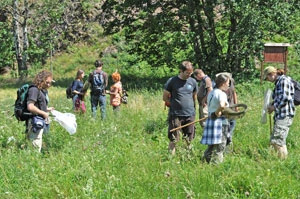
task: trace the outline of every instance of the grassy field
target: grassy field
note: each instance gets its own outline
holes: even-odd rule
[[[51,124],[51,132],[44,136],[44,149],[42,154],[36,153],[24,139],[24,123],[18,123],[13,116],[13,106],[17,87],[0,88],[0,143],[0,198],[12,199],[25,198],[101,198],[105,199],[118,198],[138,199],[145,198],[169,199],[182,198],[273,198],[300,198],[300,189],[299,185],[300,175],[299,113],[295,117],[287,142],[290,157],[286,160],[279,160],[269,147],[269,140],[270,128],[269,123],[265,124],[260,123],[263,99],[263,91],[265,87],[257,84],[248,89],[247,85],[238,87],[240,91],[239,101],[248,105],[247,115],[237,121],[234,139],[234,152],[226,155],[224,163],[215,166],[202,163],[200,159],[206,147],[200,144],[201,134],[201,126],[197,124],[196,135],[191,152],[186,150],[184,142],[179,142],[176,156],[171,156],[168,152],[167,125],[166,120],[167,114],[162,101],[162,90],[152,92],[144,90],[132,90],[129,94],[129,104],[122,105],[120,117],[114,117],[111,106],[107,105],[108,119],[101,122],[99,113],[97,120],[92,120],[91,115],[89,97],[86,98],[87,111],[86,115],[77,115],[78,128],[76,134],[71,136],[55,120]],[[71,112],[71,101],[65,98],[65,88],[55,85],[49,90],[50,100],[50,105],[62,112]]]
[[[298,133],[300,129],[298,109],[287,140],[289,155],[287,160],[279,160],[269,147],[270,124],[260,124],[264,90],[273,85],[266,83],[260,85],[259,80],[252,82],[246,82],[237,85],[239,101],[248,105],[246,116],[238,120],[233,140],[234,144],[234,152],[226,155],[224,163],[215,166],[202,163],[200,159],[206,147],[200,143],[202,129],[198,123],[196,127],[196,134],[191,151],[187,150],[183,142],[178,143],[176,156],[171,156],[168,152],[167,123],[166,124],[167,112],[162,101],[162,90],[152,88],[161,88],[165,78],[143,71],[138,75],[136,71],[129,71],[125,74],[120,70],[123,83],[129,90],[129,101],[128,105],[122,105],[119,117],[114,117],[111,106],[107,105],[107,120],[101,122],[99,113],[97,119],[93,120],[91,116],[89,95],[86,99],[87,111],[86,115],[76,115],[78,125],[76,134],[72,136],[55,121],[51,123],[50,133],[44,136],[44,145],[43,154],[36,153],[25,139],[24,124],[17,121],[13,116],[13,106],[16,96],[16,91],[21,82],[10,79],[9,75],[0,77],[0,185],[0,198],[11,199],[53,198],[72,199],[113,199],[173,199],[242,198],[265,199],[300,198],[300,189],[299,185],[300,175],[300,149]],[[72,103],[65,96],[65,89],[74,77],[76,72],[80,68],[87,72],[92,70],[94,60],[90,57],[98,57],[99,53],[105,46],[90,47],[84,46],[74,46],[65,54],[54,58],[48,69],[53,69],[56,82],[49,90],[50,100],[50,105],[62,112],[71,112]],[[107,62],[109,66],[105,65],[104,70],[110,74],[120,65]],[[298,74],[296,67],[289,67],[294,77]],[[31,67],[30,77],[39,70]],[[145,72],[149,77],[140,75]]]

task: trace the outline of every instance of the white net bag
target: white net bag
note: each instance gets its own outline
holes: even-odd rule
[[[264,102],[262,110],[261,118],[261,122],[262,124],[266,124],[267,122],[267,115],[268,111],[267,109],[270,104],[272,95],[272,93],[271,89],[268,89],[265,93],[264,98]]]
[[[51,111],[51,112],[54,117],[54,120],[58,122],[64,129],[68,131],[70,135],[72,135],[76,133],[77,125],[76,120],[76,116],[74,114],[70,113],[62,113],[56,110],[55,110]]]

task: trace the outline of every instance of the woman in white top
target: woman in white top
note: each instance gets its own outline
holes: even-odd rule
[[[211,163],[217,164],[223,162],[223,154],[225,149],[228,130],[228,121],[223,115],[222,117],[222,112],[224,108],[229,106],[227,99],[227,96],[225,92],[229,87],[230,77],[224,74],[220,74],[222,75],[217,76],[215,81],[216,85],[214,89],[209,94],[207,98],[208,108],[208,116],[201,141],[201,144],[209,145],[204,153],[204,158],[208,163],[213,162]]]

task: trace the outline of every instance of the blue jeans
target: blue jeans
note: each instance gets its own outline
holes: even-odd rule
[[[76,100],[78,97],[77,93],[76,95],[73,96],[72,101],[73,102],[72,109],[75,110],[75,104]]]
[[[236,120],[229,120],[229,131],[227,135],[227,144],[230,144],[232,142],[233,132],[235,128],[236,124]]]
[[[101,114],[101,118],[103,121],[106,117],[106,96],[104,95],[91,95],[91,108],[92,114],[94,118],[96,117],[97,107],[99,104]]]

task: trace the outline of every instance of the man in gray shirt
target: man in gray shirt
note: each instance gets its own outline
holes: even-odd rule
[[[180,72],[178,76],[174,76],[167,81],[164,87],[163,98],[166,104],[170,106],[168,118],[169,125],[168,132],[168,137],[170,141],[169,146],[169,150],[171,154],[175,154],[175,148],[176,142],[178,142],[180,138],[180,129],[172,132],[169,130],[182,126],[195,120],[195,111],[197,92],[198,89],[196,80],[190,76],[193,74],[193,67],[191,62],[187,61],[183,61],[179,67]],[[193,124],[186,127],[182,128],[183,137],[186,141],[189,147],[191,142],[194,138],[195,132],[195,128]]]

